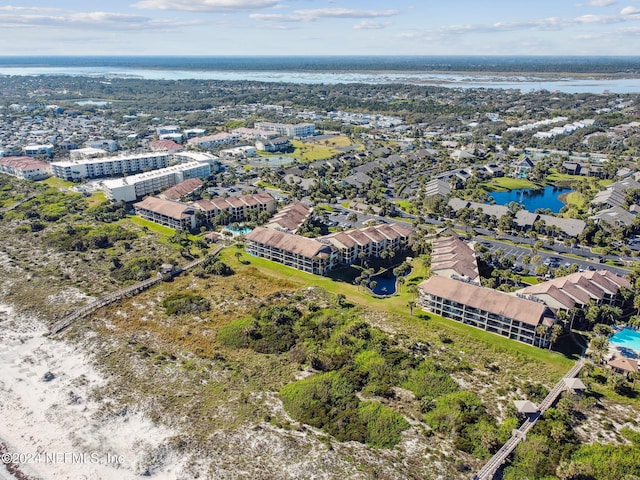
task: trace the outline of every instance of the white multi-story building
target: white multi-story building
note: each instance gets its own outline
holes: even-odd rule
[[[311,123],[287,124],[268,122],[256,122],[254,128],[257,130],[262,130],[276,132],[280,135],[283,135],[294,138],[298,138],[307,137],[315,135],[315,126]]]
[[[51,157],[53,150],[53,144],[43,144],[41,145],[31,145],[25,146],[23,150],[25,155],[30,157],[34,157],[38,155],[45,155]]]
[[[150,194],[158,192],[173,186],[189,178],[207,178],[211,173],[211,167],[208,163],[196,162],[189,162],[176,165],[122,178],[102,181],[102,186],[108,199],[115,201],[131,202]]]
[[[87,147],[91,148],[100,149],[110,152],[114,152],[118,150],[118,145],[117,141],[110,139],[96,139],[91,141],[87,142]]]
[[[53,162],[51,164],[54,176],[68,180],[76,180],[88,178],[96,178],[117,176],[129,173],[142,172],[148,170],[153,170],[169,166],[170,155],[167,151],[163,152],[145,153],[132,155],[92,158]]]
[[[41,180],[51,176],[51,169],[49,163],[34,159],[30,157],[5,157],[0,159],[0,172],[25,180]]]
[[[94,158],[103,157],[107,155],[107,151],[99,148],[85,147],[86,148],[74,149],[70,150],[69,153],[71,160],[78,160]]]

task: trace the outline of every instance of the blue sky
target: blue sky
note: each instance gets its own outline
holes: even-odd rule
[[[34,0],[30,2],[9,0],[9,5],[0,5],[0,55],[327,55],[587,55],[640,55],[640,0],[448,0],[99,0]]]

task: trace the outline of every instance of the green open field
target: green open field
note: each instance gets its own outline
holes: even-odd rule
[[[64,180],[56,177],[50,177],[45,180],[44,179],[41,183],[53,188],[69,188],[75,185],[73,182]]]
[[[539,185],[529,180],[509,177],[497,177],[499,178],[494,178],[489,181],[482,184],[484,188],[490,191],[498,191],[522,189],[533,188],[539,187]]]

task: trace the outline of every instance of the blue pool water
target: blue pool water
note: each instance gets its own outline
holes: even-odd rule
[[[513,201],[522,204],[527,211],[534,212],[538,209],[549,209],[554,213],[558,213],[565,204],[559,198],[559,196],[570,192],[570,188],[558,188],[551,185],[541,189],[524,189],[499,192],[493,192],[489,195],[499,205],[506,205]]]
[[[614,334],[610,339],[610,344],[620,347],[627,348],[635,351],[640,355],[640,331],[637,331],[630,328],[625,328],[620,331]]]
[[[245,235],[251,232],[252,230],[251,228],[245,227],[237,229],[234,229],[229,226],[225,229],[236,235]]]

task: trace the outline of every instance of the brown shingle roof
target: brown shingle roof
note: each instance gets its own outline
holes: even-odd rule
[[[545,318],[553,315],[546,305],[514,296],[503,292],[443,277],[433,276],[419,284],[420,290],[424,293],[451,300],[458,303],[516,320],[530,325],[537,326],[541,324]]]
[[[141,201],[136,203],[133,205],[136,210],[141,209],[148,210],[177,220],[190,217],[193,213],[193,208],[181,203],[150,196]]]
[[[197,178],[191,178],[186,180],[185,180],[162,192],[161,196],[169,200],[178,200],[182,197],[190,194],[196,191],[202,187],[203,183],[201,179]]]
[[[613,359],[607,362],[608,365],[614,368],[629,372],[638,372],[638,365],[637,361],[627,357],[614,357]]]
[[[581,304],[587,304],[590,299],[604,299],[606,294],[611,295],[617,294],[621,286],[630,286],[629,280],[619,276],[607,270],[578,272],[572,274],[543,282],[539,284],[530,286],[520,290],[516,293],[527,295],[548,295],[567,306],[566,298],[562,294],[566,295]]]
[[[321,253],[330,253],[331,249],[335,248],[312,239],[262,227],[257,227],[244,237],[247,241],[254,242],[297,254],[307,258],[312,258]]]

